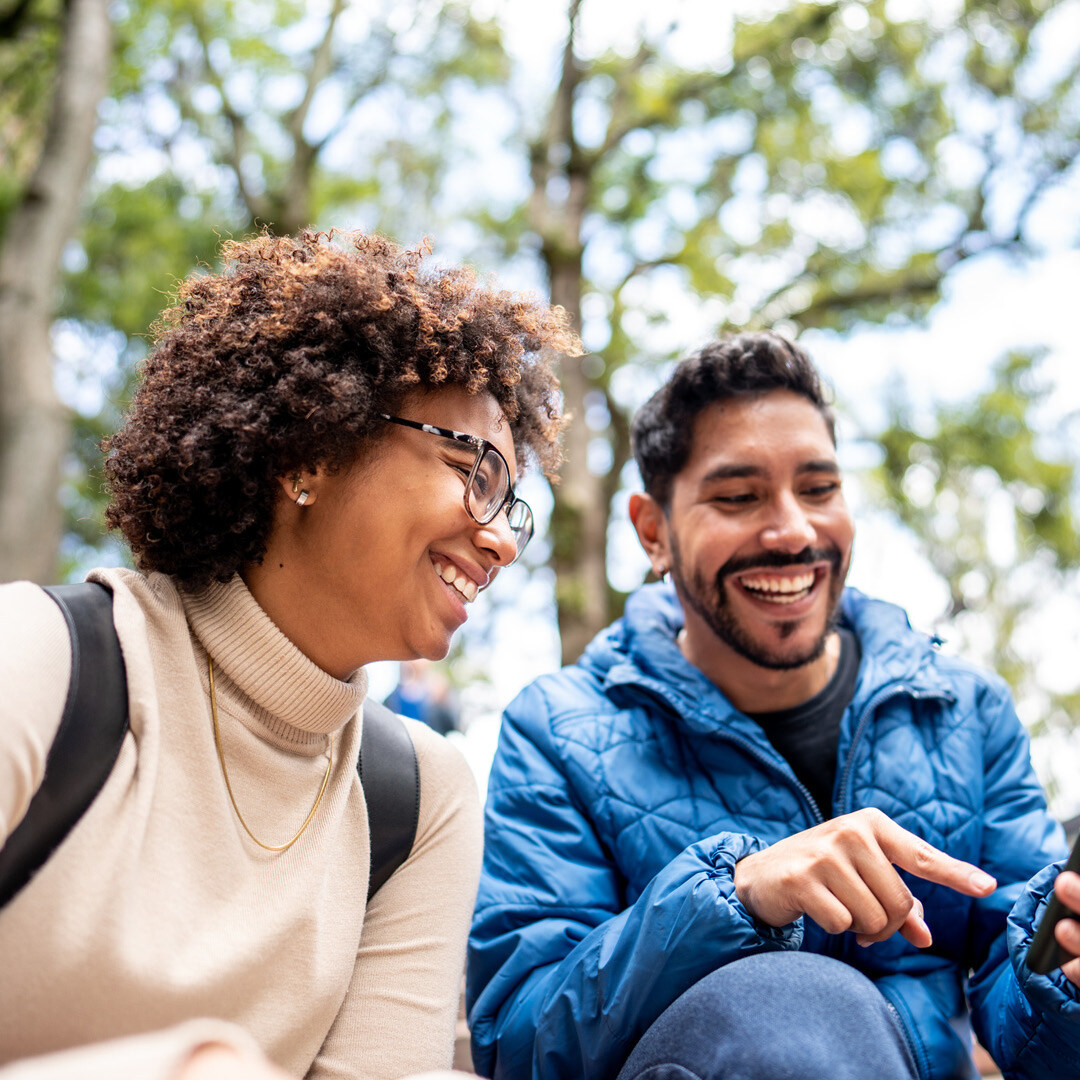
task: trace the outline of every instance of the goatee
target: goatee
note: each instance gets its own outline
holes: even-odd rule
[[[834,628],[843,582],[841,552],[835,548],[807,548],[797,553],[768,552],[752,558],[732,558],[720,568],[711,586],[702,575],[695,573],[688,579],[683,575],[681,554],[676,538],[672,535],[672,562],[670,573],[681,601],[701,617],[715,634],[737,654],[761,667],[772,670],[792,670],[813,662],[823,654],[828,636]],[[803,650],[791,652],[755,639],[732,613],[725,588],[725,581],[734,575],[752,569],[786,568],[794,566],[811,566],[825,561],[830,568],[827,618],[819,636]],[[781,641],[791,637],[800,626],[800,619],[779,623],[778,630]]]

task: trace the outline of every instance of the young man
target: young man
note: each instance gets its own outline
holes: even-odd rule
[[[1080,1073],[1080,959],[1043,977],[1027,970],[1023,957],[1066,850],[1029,763],[1027,740],[1001,679],[938,652],[932,640],[911,630],[903,610],[843,587],[854,535],[837,465],[833,419],[812,363],[801,349],[772,334],[750,334],[713,344],[682,365],[636,417],[632,440],[646,491],[631,498],[630,515],[655,572],[672,583],[644,586],[628,599],[625,616],[595,639],[578,663],[527,688],[508,709],[489,784],[484,868],[471,942],[468,992],[475,1064],[483,1074],[511,1080],[790,1078],[974,1077],[969,1019],[1007,1077],[1060,1078]],[[1069,908],[1080,913],[1080,874],[1061,874],[1055,888]],[[1080,954],[1080,924],[1064,921],[1058,940]]]

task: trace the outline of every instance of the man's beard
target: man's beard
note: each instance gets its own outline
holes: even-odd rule
[[[843,585],[842,556],[837,548],[809,548],[792,555],[779,552],[769,552],[753,558],[733,558],[721,567],[710,590],[703,575],[695,572],[689,581],[683,576],[681,554],[676,538],[672,536],[672,556],[671,575],[681,600],[700,616],[720,639],[739,655],[761,667],[773,670],[790,670],[809,664],[823,654],[828,636],[832,631]],[[820,636],[801,652],[787,653],[754,639],[731,611],[724,583],[732,575],[748,570],[812,565],[823,561],[829,563],[830,573],[827,617]],[[799,627],[800,619],[779,623],[778,630],[781,641],[791,636]]]

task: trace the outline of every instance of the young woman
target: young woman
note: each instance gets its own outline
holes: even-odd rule
[[[419,723],[407,722],[421,771],[419,821],[410,857],[368,903],[368,815],[357,772],[366,663],[379,659],[442,658],[478,592],[519,555],[532,533],[532,514],[514,492],[521,468],[531,456],[548,472],[556,465],[560,402],[546,353],[576,347],[561,310],[480,285],[469,271],[426,269],[422,256],[373,237],[306,234],[226,244],[222,273],[189,277],[163,320],[126,422],[108,444],[109,522],[130,544],[138,570],[97,570],[89,577],[108,586],[127,673],[130,729],[103,790],[39,873],[0,912],[0,1076],[27,1078],[370,1077],[391,1078],[449,1066],[465,943],[480,863],[480,822],[474,783],[459,753]],[[68,691],[72,649],[60,609],[35,585],[0,587],[0,844],[18,823],[39,786]]]

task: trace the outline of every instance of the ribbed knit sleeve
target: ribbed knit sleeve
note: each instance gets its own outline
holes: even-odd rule
[[[39,587],[24,581],[0,586],[0,699],[0,845],[22,819],[34,794],[42,783],[47,756],[59,725],[70,678],[71,652],[67,626],[57,604]]]
[[[227,1047],[240,1057],[261,1066],[264,1059],[254,1040],[236,1025],[215,1020],[204,1019],[187,1022],[172,1028],[143,1035],[111,1040],[60,1052],[27,1059],[0,1068],[0,1080],[148,1080],[175,1080],[196,1051],[204,1046],[217,1045]]]
[[[482,825],[476,782],[458,749],[419,722],[405,720],[420,760],[421,802],[417,836],[410,857],[373,898],[369,905],[349,993],[310,1073],[309,1080],[391,1080],[418,1072],[447,1068],[451,1065],[455,1025],[464,970],[465,942],[477,888],[482,850]]]

